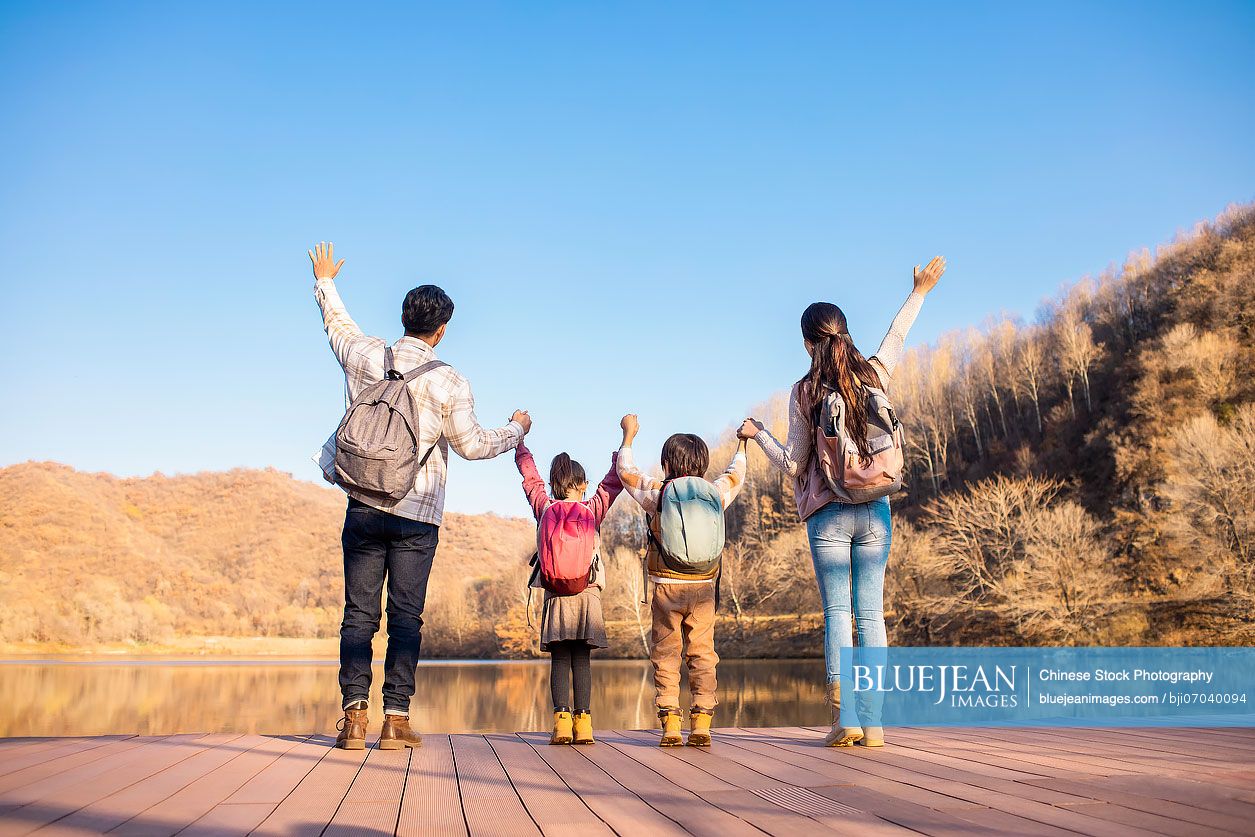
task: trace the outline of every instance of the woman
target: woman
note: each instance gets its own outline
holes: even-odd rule
[[[839,695],[840,648],[853,648],[851,616],[855,617],[860,648],[882,648],[888,646],[883,609],[883,582],[891,541],[892,525],[888,497],[861,504],[842,502],[829,486],[813,453],[815,436],[814,410],[827,389],[838,392],[847,406],[845,417],[847,433],[862,448],[866,443],[867,418],[864,385],[885,389],[902,355],[907,332],[915,320],[925,295],[936,285],[945,269],[945,260],[938,255],[922,270],[914,268],[914,289],[898,313],[875,355],[869,361],[853,345],[842,310],[832,303],[816,302],[806,309],[800,322],[805,347],[812,360],[809,372],[791,390],[788,440],[782,444],[758,420],[747,418],[737,433],[739,438],[757,440],[769,462],[792,477],[799,516],[805,522],[825,617],[824,649],[827,674],[827,699],[832,711],[832,728],[825,740],[826,746],[884,746],[883,727],[841,726]]]

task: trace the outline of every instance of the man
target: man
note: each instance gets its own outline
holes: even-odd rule
[[[397,502],[351,492],[342,537],[345,579],[345,607],[341,631],[339,680],[345,712],[335,746],[347,749],[364,749],[367,724],[367,704],[372,674],[372,639],[381,624],[381,591],[387,579],[388,642],[384,670],[383,705],[385,718],[379,742],[381,750],[421,746],[421,737],[410,728],[408,717],[421,641],[422,614],[442,517],[449,447],[467,460],[488,459],[515,448],[532,426],[528,412],[516,410],[507,426],[489,430],[480,425],[474,413],[474,401],[468,381],[448,365],[424,373],[409,383],[419,408],[419,451],[435,450],[418,473],[411,491]],[[347,312],[333,282],[345,260],[335,263],[331,243],[322,243],[309,253],[315,274],[315,292],[332,350],[345,372],[347,404],[364,388],[383,379],[386,341],[364,334]],[[395,369],[403,373],[435,359],[434,349],[444,336],[455,305],[440,287],[426,284],[410,291],[403,300],[401,320],[406,334],[392,345]],[[317,457],[328,480],[334,472],[334,434]]]

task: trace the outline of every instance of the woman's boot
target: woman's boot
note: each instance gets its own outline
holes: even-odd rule
[[[572,743],[579,745],[590,745],[595,743],[593,735],[593,726],[591,720],[591,714],[588,712],[576,712],[573,717],[573,729],[574,739]]]
[[[842,727],[840,716],[840,683],[835,681],[827,684],[826,699],[831,711],[832,719],[831,729],[824,739],[824,745],[830,747],[846,747],[854,745],[864,737],[864,731],[859,727]]]
[[[573,739],[573,721],[572,714],[564,708],[558,708],[554,714],[554,726],[550,741],[550,745],[560,745],[571,744]]]
[[[659,709],[659,716],[663,730],[659,745],[663,747],[679,746],[683,744],[681,732],[682,724],[682,715],[678,708]]]

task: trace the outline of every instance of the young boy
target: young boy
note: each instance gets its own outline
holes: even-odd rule
[[[645,475],[635,465],[631,446],[640,426],[636,415],[630,414],[622,418],[623,442],[617,458],[618,474],[624,488],[647,513],[649,529],[647,564],[649,576],[653,582],[651,652],[656,691],[656,704],[663,729],[661,747],[682,745],[679,686],[681,658],[684,644],[691,693],[689,746],[709,746],[712,715],[716,701],[718,657],[714,647],[716,587],[723,541],[723,513],[743,487],[747,467],[744,446],[739,446],[730,466],[712,484],[703,478],[709,464],[709,448],[694,434],[676,434],[667,439],[661,453],[664,481]],[[683,525],[676,525],[683,514]]]

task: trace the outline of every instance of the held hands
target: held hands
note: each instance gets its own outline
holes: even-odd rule
[[[341,259],[338,263],[334,262],[333,244],[328,241],[317,244],[314,250],[307,251],[313,265],[314,274],[316,279],[334,279],[343,265],[345,260]]]
[[[621,420],[620,426],[623,432],[623,446],[630,446],[638,432],[639,428],[639,421],[636,414],[626,414]]]
[[[936,286],[946,268],[946,259],[941,256],[936,256],[921,270],[917,264],[914,268],[914,290],[921,294],[926,294]]]
[[[528,412],[523,410],[516,410],[511,417],[511,421],[519,423],[523,429],[524,435],[530,432],[532,425],[532,421]]]
[[[741,442],[745,442],[750,439],[754,438],[760,431],[764,429],[764,425],[756,419],[750,418],[746,418],[736,433],[737,437]]]

